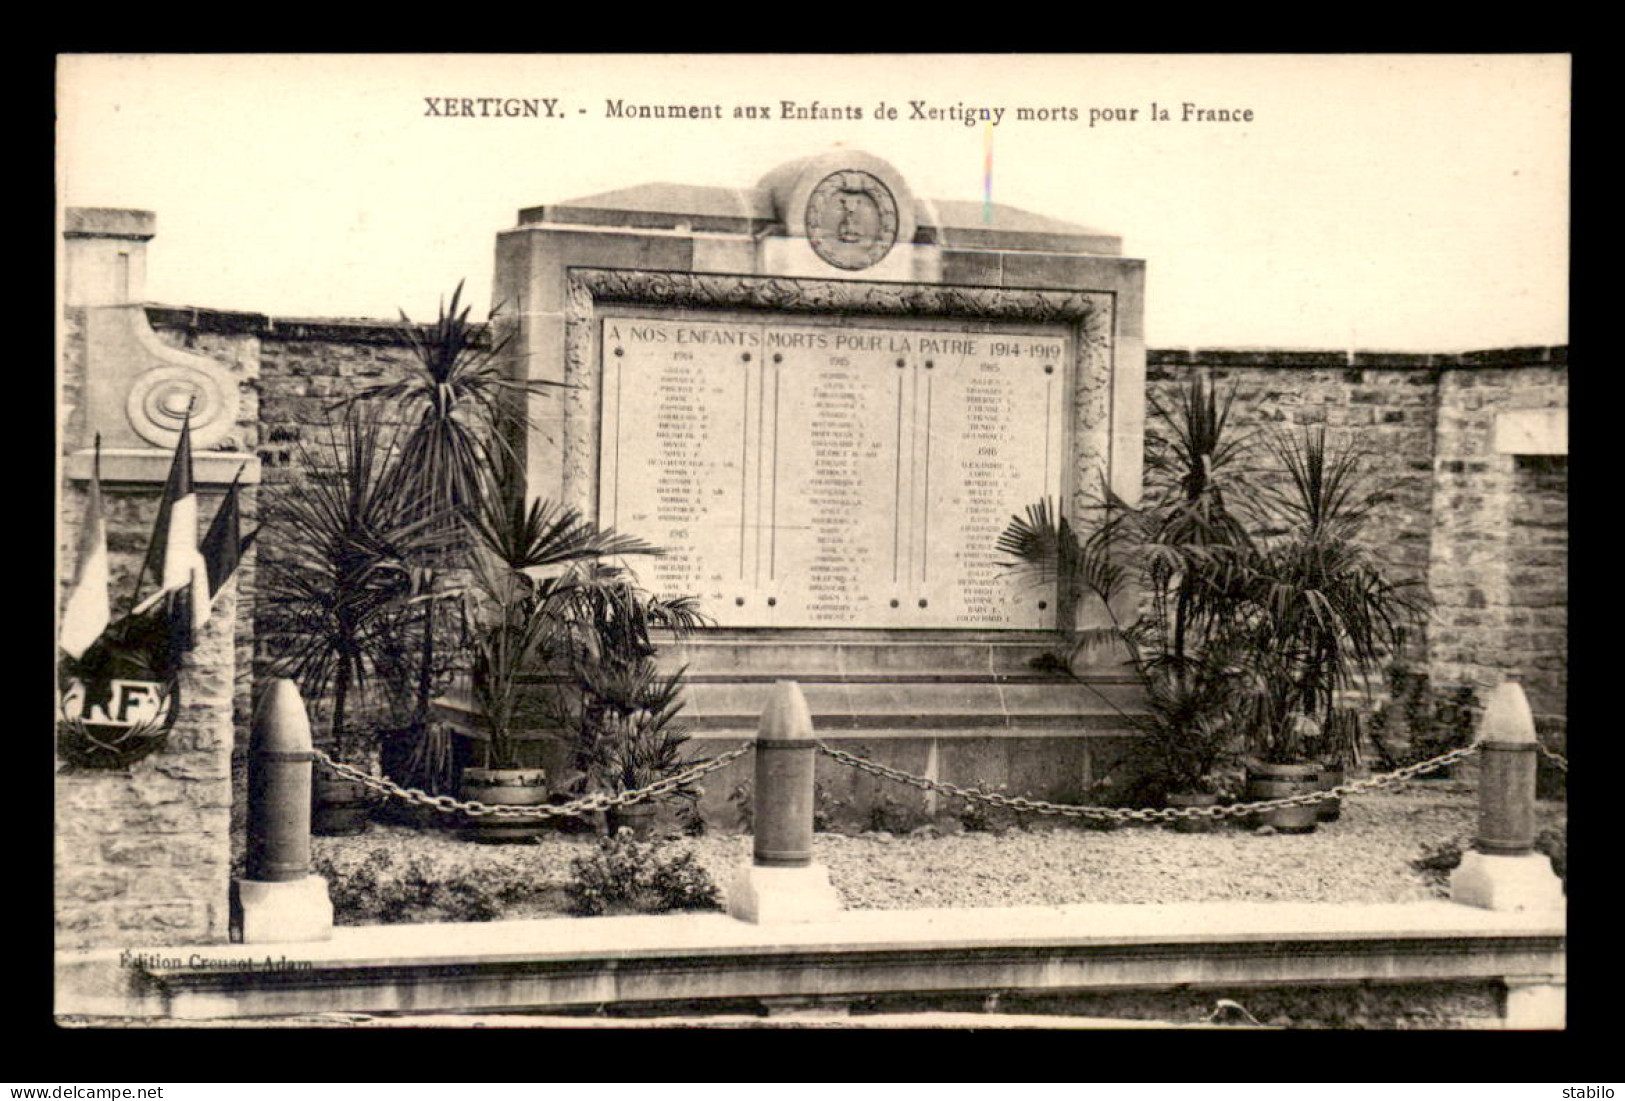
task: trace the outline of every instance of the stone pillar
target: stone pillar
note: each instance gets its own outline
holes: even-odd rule
[[[233,883],[232,928],[242,943],[271,943],[327,940],[332,935],[333,913],[325,878],[310,874],[311,775],[313,764],[311,730],[303,702],[293,681],[281,677],[271,682],[256,716],[250,748],[248,828],[246,877]]]
[[[1535,779],[1537,744],[1531,711],[1520,685],[1507,681],[1491,692],[1479,729],[1481,763],[1479,779],[1480,811],[1477,840],[1451,878],[1451,898],[1458,903],[1494,910],[1531,910],[1560,908],[1565,904],[1562,888],[1547,857],[1535,851]]]
[[[825,867],[812,861],[815,741],[808,705],[797,683],[779,680],[763,713],[756,741],[754,808],[754,854],[752,863],[740,867],[727,895],[730,915],[741,920],[763,924],[829,920],[838,915],[841,908]]]
[[[244,487],[258,481],[258,459],[226,442],[250,430],[254,406],[241,400],[256,369],[257,352],[234,357],[228,368],[210,356],[166,346],[147,326],[144,299],[148,242],[155,233],[156,216],[147,211],[71,207],[64,215],[61,367],[58,410],[61,469],[58,547],[60,600],[76,563],[79,529],[84,522],[96,435],[103,437],[100,471],[108,544],[111,610],[115,619],[128,611],[173,454],[174,433],[161,421],[194,392],[216,399],[213,424],[200,428],[201,416],[193,415],[194,477],[203,524],[214,514],[224,488],[240,470]],[[62,767],[55,780],[55,868],[57,943],[62,950],[226,941],[228,926],[233,705],[241,622],[251,613],[245,563],[214,599],[210,620],[181,666],[177,720],[163,748],[123,768]],[[244,494],[244,516],[252,520],[252,500]],[[216,352],[206,334],[199,345]]]
[[[211,619],[181,666],[178,715],[164,748],[122,769],[63,768],[55,782],[55,883],[57,948],[64,950],[226,942],[231,788],[232,706],[236,593],[229,585],[217,597]]]
[[[118,306],[144,301],[147,243],[155,236],[156,216],[152,211],[97,208],[70,208],[65,212],[64,235],[64,305],[71,307]]]

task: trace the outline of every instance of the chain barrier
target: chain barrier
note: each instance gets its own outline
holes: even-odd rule
[[[1182,819],[1219,819],[1249,815],[1269,810],[1313,805],[1329,800],[1392,787],[1466,759],[1478,751],[1477,744],[1460,748],[1382,775],[1351,781],[1335,787],[1276,799],[1207,807],[1171,808],[1122,808],[1054,803],[1020,796],[1013,797],[918,776],[818,743],[817,750],[842,764],[873,775],[927,791],[1018,812],[1109,821],[1171,822]],[[564,804],[535,806],[491,805],[408,788],[333,759],[322,750],[314,750],[315,761],[331,772],[380,794],[428,807],[440,812],[507,819],[575,817],[664,795],[728,765],[754,748],[754,743],[748,743],[646,787],[616,794],[593,794]],[[1567,762],[1562,756],[1541,745],[1542,752],[1566,773]]]
[[[1237,817],[1274,809],[1311,805],[1332,799],[1393,786],[1467,758],[1478,751],[1478,745],[1463,747],[1385,774],[1349,782],[1333,788],[1276,799],[1220,806],[1180,808],[1122,808],[1054,803],[1022,797],[1012,797],[916,776],[819,743],[818,750],[843,764],[880,777],[968,801],[980,802],[1009,810],[1047,815],[1110,821],[1170,822],[1181,819]]]
[[[319,748],[313,751],[315,761],[334,774],[355,782],[377,793],[427,807],[448,814],[460,813],[474,818],[531,819],[578,817],[583,814],[628,805],[667,794],[710,773],[721,769],[755,747],[751,742],[645,787],[612,795],[602,793],[586,796],[564,804],[531,806],[491,805],[475,801],[460,801],[448,795],[435,796],[416,788],[406,788],[386,778],[376,777],[359,768],[333,759]]]
[[[1565,774],[1568,768],[1568,763],[1566,757],[1542,743],[1537,742],[1536,745],[1540,752],[1552,765]]]

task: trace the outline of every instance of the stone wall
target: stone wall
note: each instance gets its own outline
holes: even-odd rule
[[[227,938],[229,867],[226,845],[234,801],[230,763],[232,745],[233,621],[238,599],[230,586],[217,597],[215,614],[186,663],[180,681],[181,709],[164,749],[122,770],[65,770],[57,774],[55,812],[55,890],[58,949],[220,942]]]
[[[286,546],[277,523],[277,503],[296,490],[308,454],[320,459],[333,439],[327,427],[341,415],[334,404],[363,386],[398,378],[411,353],[403,344],[400,326],[378,322],[261,320],[260,456],[265,509],[260,555],[266,563],[279,559]],[[272,622],[257,635],[253,673],[260,681],[271,675],[278,658],[286,652],[286,641]],[[322,701],[308,701],[321,713]]]
[[[1438,454],[1434,531],[1429,579],[1437,604],[1430,658],[1437,677],[1456,683],[1492,681],[1515,675],[1525,686],[1539,729],[1559,735],[1566,728],[1567,454],[1516,454],[1496,447],[1496,418],[1509,413],[1568,408],[1566,348],[1475,355],[1442,378],[1436,447]]]
[[[277,521],[279,504],[297,489],[307,448],[320,457],[330,438],[325,428],[337,415],[334,404],[364,384],[396,378],[406,355],[399,324],[370,321],[271,319],[263,315],[150,308],[149,321],[165,342],[220,357],[240,347],[252,347],[255,362],[254,427],[244,444],[259,455],[261,475],[254,516],[259,532],[251,565],[239,582],[244,594],[254,593],[261,570],[286,555],[286,538]],[[277,673],[278,660],[286,651],[287,640],[269,609],[262,607],[245,617],[237,651],[240,688],[235,715],[237,738],[233,759],[232,860],[241,862],[245,845],[247,751],[252,711],[258,688]],[[328,714],[325,699],[307,700],[319,738]],[[365,708],[352,702],[352,715]]]

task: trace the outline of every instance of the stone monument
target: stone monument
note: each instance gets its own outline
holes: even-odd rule
[[[529,495],[566,503],[669,553],[631,563],[656,594],[695,594],[715,626],[662,653],[690,669],[689,715],[702,737],[749,737],[775,679],[801,683],[820,736],[891,740],[892,759],[932,771],[999,775],[1012,787],[1089,779],[1091,739],[1123,734],[1113,704],[1132,699],[1132,683],[1110,664],[1093,671],[1094,691],[1030,665],[1056,642],[1057,592],[1019,583],[1000,568],[996,542],[1012,516],[1047,497],[1075,516],[1107,486],[1130,501],[1139,497],[1144,410],[1143,261],[1123,258],[1118,237],[996,204],[916,198],[899,170],[873,155],[842,149],[783,164],[750,189],[652,184],[520,211],[519,226],[498,235],[494,298],[515,376],[566,384],[531,397],[525,459]],[[1010,756],[1010,746],[1037,739],[1048,751]]]

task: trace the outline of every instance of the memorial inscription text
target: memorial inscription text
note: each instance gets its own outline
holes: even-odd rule
[[[1065,326],[1022,326],[1019,331],[918,321],[906,327],[808,322],[691,319],[669,316],[606,316],[599,334],[603,374],[599,510],[601,522],[664,547],[668,554],[633,563],[647,585],[659,595],[697,594],[707,615],[723,626],[1010,629],[1052,627],[1055,594],[1019,583],[1000,570],[995,544],[1011,515],[1043,497],[1063,499],[1065,377],[1071,337]]]

